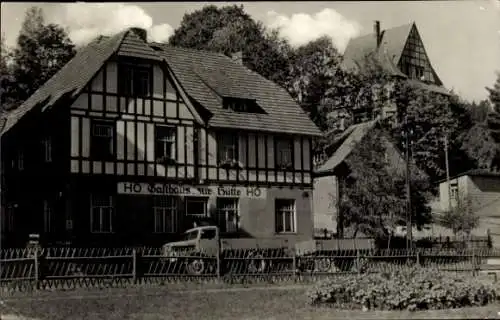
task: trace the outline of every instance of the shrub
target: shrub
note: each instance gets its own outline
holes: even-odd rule
[[[419,310],[455,308],[470,306],[481,306],[495,301],[497,292],[492,284],[480,278],[465,278],[463,274],[442,272],[434,269],[413,267],[384,272],[350,275],[330,280],[320,282],[316,287],[308,291],[308,296],[310,304],[329,304],[336,307],[354,309],[391,310],[408,310],[412,311]]]

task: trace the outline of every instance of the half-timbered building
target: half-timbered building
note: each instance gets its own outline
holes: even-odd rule
[[[379,21],[374,21],[373,33],[357,37],[350,40],[344,52],[342,67],[347,70],[357,72],[368,69],[368,65],[376,61],[383,71],[396,79],[404,79],[411,86],[428,91],[432,94],[449,95],[450,91],[444,87],[442,82],[431,62],[415,22],[383,30]],[[396,105],[390,103],[381,110],[381,114],[374,115],[374,110],[357,109],[353,111],[353,124],[371,120],[378,116],[383,118],[394,117],[398,111]],[[389,83],[388,90],[392,90]]]
[[[161,244],[183,231],[197,218],[210,217],[227,235],[263,238],[279,237],[289,241],[311,238],[313,228],[312,207],[312,139],[321,132],[284,89],[244,67],[240,60],[215,53],[179,48],[157,43],[147,43],[145,30],[134,28],[110,37],[100,37],[78,52],[74,58],[18,108],[8,115],[2,134],[2,165],[5,175],[2,191],[2,233],[5,243],[25,243],[29,233],[39,233],[43,242],[69,241],[73,244],[98,245]]]

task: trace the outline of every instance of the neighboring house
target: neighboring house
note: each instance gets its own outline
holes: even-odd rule
[[[384,30],[381,30],[379,21],[375,21],[373,33],[355,38],[351,39],[346,48],[342,65],[344,69],[352,71],[359,71],[365,68],[365,64],[370,61],[370,58],[374,58],[387,73],[399,79],[407,79],[408,83],[414,86],[428,90],[435,93],[449,95],[449,91],[443,87],[443,84],[431,63],[415,23],[413,23]],[[373,119],[373,112],[370,110],[361,110],[354,114],[354,123],[357,123],[368,120]],[[390,117],[396,115],[396,105],[390,104],[382,109],[382,117]]]
[[[500,172],[494,172],[482,170],[471,170],[450,178],[449,182],[446,180],[439,182],[439,200],[441,212],[448,211],[450,207],[454,207],[460,204],[460,200],[465,205],[469,206],[472,213],[480,216],[480,225],[472,233],[478,236],[485,236],[489,229],[493,242],[493,246],[500,247]]]
[[[378,120],[373,120],[359,124],[352,125],[335,140],[329,153],[332,156],[314,170],[314,184],[313,205],[315,228],[319,230],[326,229],[337,234],[341,234],[341,230],[337,228],[339,216],[339,204],[342,194],[342,188],[343,182],[349,173],[349,163],[351,154],[360,143],[363,143],[364,138],[378,130],[382,130]],[[392,141],[388,134],[381,134],[382,142],[386,149],[386,161],[389,171],[399,175],[404,175],[406,168],[406,162],[403,156]],[[344,233],[344,237],[350,236]]]
[[[145,30],[134,28],[110,37],[100,37],[84,48],[24,103],[8,116],[2,135],[2,165],[6,171],[2,204],[5,208],[3,232],[15,245],[27,243],[29,233],[40,233],[45,241],[70,241],[74,244],[91,245],[161,244],[193,225],[192,221],[210,216],[226,234],[267,238],[276,237],[292,241],[310,239],[313,231],[312,212],[312,138],[322,135],[320,131],[284,89],[244,67],[242,62],[217,53],[177,48],[163,44],[147,43]]]

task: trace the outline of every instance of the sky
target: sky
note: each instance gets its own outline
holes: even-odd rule
[[[453,90],[464,98],[475,101],[487,98],[486,86],[492,86],[496,79],[496,71],[500,71],[500,0],[475,0],[470,1],[386,1],[284,2],[213,2],[218,6],[230,4],[242,4],[247,12],[255,19],[261,21],[267,26],[273,28],[279,27],[282,36],[288,39],[292,45],[298,46],[325,35],[330,37],[342,53],[350,38],[370,33],[373,29],[373,21],[379,20],[383,29],[415,22],[418,28],[431,63],[446,87]],[[211,2],[191,2],[85,3],[40,3],[1,2],[1,31],[8,45],[14,45],[23,20],[26,9],[33,5],[37,5],[43,9],[47,22],[54,22],[66,27],[72,40],[75,44],[82,44],[100,34],[109,35],[130,27],[140,27],[147,29],[150,40],[157,41],[166,41],[180,23],[184,14],[200,9]]]

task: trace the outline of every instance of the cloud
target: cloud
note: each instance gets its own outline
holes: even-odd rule
[[[280,35],[288,39],[292,45],[297,46],[305,44],[322,36],[329,36],[340,51],[344,50],[350,38],[358,36],[362,26],[355,21],[348,19],[333,9],[326,8],[312,15],[301,13],[294,14],[289,17],[272,11],[268,12],[268,21],[267,25],[272,28],[278,28],[280,31]]]
[[[143,9],[136,5],[125,4],[121,3],[70,3],[63,6],[50,20],[67,28],[70,37],[75,44],[84,44],[99,35],[111,35],[119,32],[131,27],[139,27],[148,30],[148,40],[153,41],[162,42],[166,41],[173,32],[173,28],[167,24],[154,25],[152,17],[146,13]]]

